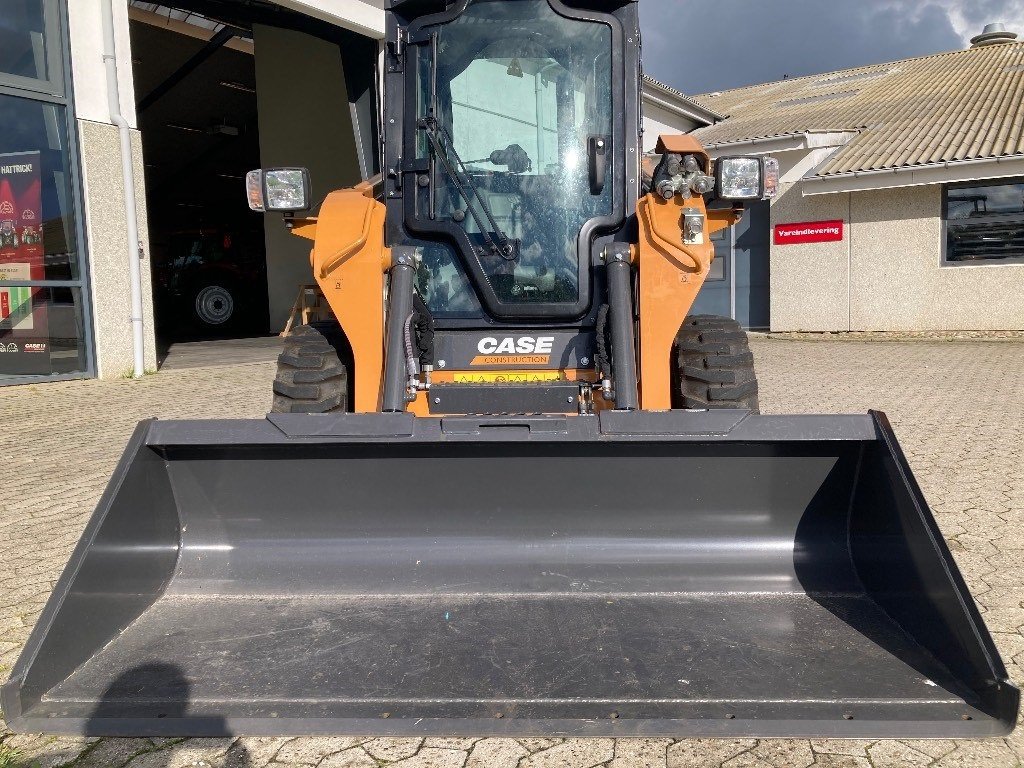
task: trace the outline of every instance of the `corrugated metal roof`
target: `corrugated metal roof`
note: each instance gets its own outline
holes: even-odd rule
[[[694,132],[707,145],[788,135],[810,131],[859,131],[857,135],[816,172],[820,176],[915,166],[952,161],[977,160],[1024,154],[1024,42],[995,45],[781,81],[697,96],[708,108],[729,116],[722,122]]]

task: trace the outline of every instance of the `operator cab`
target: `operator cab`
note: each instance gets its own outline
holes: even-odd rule
[[[445,9],[443,4],[394,3],[397,15],[416,9],[388,38],[402,42],[388,47],[387,116],[402,112],[398,130],[385,132],[390,244],[416,246],[419,257],[417,290],[435,317],[487,318],[503,322],[572,321],[588,314],[594,293],[591,265],[598,259],[598,241],[612,239],[623,228],[627,213],[627,196],[622,146],[628,144],[635,159],[640,122],[634,93],[628,117],[624,105],[625,59],[638,68],[638,47],[624,57],[622,47],[623,21],[635,29],[635,4],[610,3],[609,12],[584,11],[555,0],[473,0]],[[635,188],[637,173],[632,172],[629,184]]]

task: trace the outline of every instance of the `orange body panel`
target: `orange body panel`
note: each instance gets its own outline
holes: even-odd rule
[[[659,154],[671,153],[678,154],[694,154],[703,156],[705,160],[705,169],[707,169],[708,156],[700,141],[690,134],[664,134],[659,136],[656,146],[655,152]]]
[[[391,263],[390,249],[384,246],[385,205],[372,198],[372,187],[361,185],[355,188],[332,192],[324,202],[315,225],[315,243],[310,257],[314,276],[347,337],[355,359],[353,410],[358,413],[380,411],[384,360],[385,318],[384,298],[385,274]],[[298,234],[308,236],[308,230]],[[302,226],[310,226],[308,219]]]
[[[676,335],[708,274],[715,250],[709,236],[720,230],[733,225],[740,219],[742,212],[733,208],[707,211],[703,197],[698,195],[685,200],[678,196],[666,201],[656,194],[648,194],[638,202],[639,241],[636,247],[635,262],[637,272],[639,304],[637,308],[639,319],[637,336],[640,407],[645,410],[665,410],[671,408],[672,364],[671,355]],[[705,172],[710,171],[710,160],[701,143],[691,135],[660,135],[655,152],[697,155],[701,160]],[[683,209],[696,209],[705,216],[704,235],[700,244],[684,244],[683,239]]]
[[[710,235],[737,222],[742,212],[731,209],[707,211],[702,197],[664,199],[650,193],[638,201],[639,242],[634,248],[634,265],[637,271],[638,315],[637,341],[640,406],[645,410],[671,409],[671,352],[677,332],[707,276],[714,253]],[[373,187],[363,183],[355,188],[333,192],[324,202],[318,218],[296,219],[290,224],[295,235],[315,240],[311,258],[314,276],[351,345],[355,362],[353,411],[361,413],[380,411],[384,361],[386,272],[391,266],[390,250],[384,244],[385,206],[373,198]],[[708,168],[708,157],[696,138],[686,135],[659,137],[658,152],[699,154]],[[707,217],[702,242],[688,245],[682,241],[683,209],[695,209]],[[421,391],[407,409],[418,416],[429,415],[428,394]],[[593,370],[566,370],[561,373],[567,380],[595,380]],[[433,382],[453,382],[456,371],[434,371]],[[595,392],[594,410],[611,407]]]
[[[645,410],[666,410],[671,408],[672,348],[678,329],[691,307],[708,273],[713,254],[713,247],[706,230],[702,244],[686,245],[682,243],[681,222],[684,207],[705,211],[703,198],[696,197],[686,200],[676,197],[668,201],[649,193],[638,202],[637,210],[640,234],[636,257],[639,303],[639,331],[637,335],[639,366],[640,407]]]

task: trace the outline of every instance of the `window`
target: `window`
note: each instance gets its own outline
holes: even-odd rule
[[[709,237],[714,247],[714,257],[711,263],[708,275],[707,274],[706,281],[722,281],[726,279],[726,263],[730,254],[731,247],[730,234],[731,228],[727,227],[716,231]]]
[[[999,183],[949,186],[945,191],[944,216],[946,234],[944,259],[947,264],[1008,263],[1024,263],[1024,181],[1003,182]]]
[[[583,223],[612,213],[613,166],[609,165],[601,190],[591,190],[587,160],[590,142],[611,140],[612,120],[611,30],[604,24],[566,18],[553,10],[545,0],[525,0],[519,3],[475,2],[456,19],[437,28],[433,54],[419,57],[419,116],[436,124],[434,140],[423,127],[415,129],[418,158],[432,160],[435,171],[420,191],[419,217],[426,226],[458,228],[465,259],[476,261],[483,276],[478,287],[507,304],[545,303],[570,304],[579,300],[581,271],[578,241]],[[444,313],[443,291],[434,293],[428,289],[431,310]],[[501,254],[505,246],[513,257]]]
[[[7,237],[6,249],[0,245],[0,261],[11,258],[12,234],[17,235],[22,256],[30,245],[34,265],[32,280],[78,280],[80,273],[72,191],[70,181],[66,107],[0,94],[0,198],[0,238]]]
[[[84,286],[80,226],[76,212],[78,203],[77,174],[64,77],[57,0],[4,0],[0,21],[0,383],[19,383],[29,377],[79,377],[92,371],[87,294]]]
[[[0,14],[0,83],[53,93],[61,93],[60,51],[59,36],[56,24],[57,14],[56,0],[3,0],[3,10]]]

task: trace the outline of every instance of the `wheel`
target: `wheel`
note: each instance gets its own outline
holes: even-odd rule
[[[195,292],[193,302],[193,311],[196,321],[202,326],[209,330],[220,330],[230,324],[237,314],[237,305],[234,292],[230,286],[219,282],[205,285],[198,288]]]
[[[686,318],[677,335],[674,350],[673,408],[708,409],[739,408],[759,412],[758,387],[753,361],[747,336],[736,321],[729,318],[709,315],[697,315]]]
[[[278,359],[277,372],[273,385],[272,413],[317,413],[346,412],[349,406],[348,367],[341,359],[348,345],[340,328],[333,323],[315,323],[296,327],[284,342],[284,349]]]

